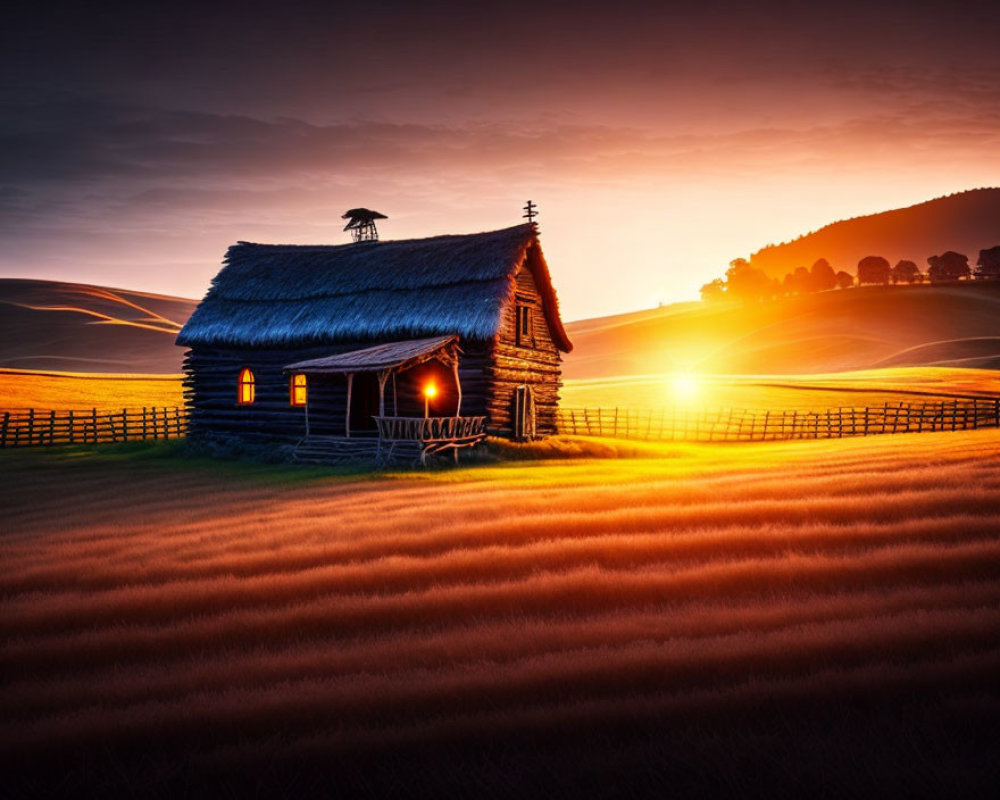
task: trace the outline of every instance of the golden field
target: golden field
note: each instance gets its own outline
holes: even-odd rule
[[[0,671],[0,752],[14,796],[130,793],[148,796],[663,796],[664,786],[677,796],[981,796],[996,786],[1000,673],[1000,430],[818,441],[667,446],[595,440],[554,440],[545,447],[574,459],[506,462],[451,470],[377,475],[201,461],[165,445],[0,453],[4,530],[0,543]]]
[[[1000,395],[1000,374],[996,370],[952,367],[899,367],[875,370],[811,375],[710,375],[690,372],[566,380],[561,393],[562,404],[567,407],[654,409],[665,408],[689,409],[810,410],[869,405],[877,406],[902,402],[916,403],[954,396],[991,398]]]
[[[99,411],[119,411],[123,408],[162,407],[184,406],[181,375],[124,375],[97,373],[58,373],[0,368],[0,410],[30,408],[59,411],[95,408]]]

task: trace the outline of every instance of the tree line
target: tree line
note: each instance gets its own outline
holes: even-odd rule
[[[701,287],[701,298],[706,301],[737,299],[745,302],[766,300],[795,295],[850,288],[863,285],[911,284],[923,282],[935,283],[958,280],[1000,280],[1000,245],[980,251],[975,270],[970,266],[968,256],[954,251],[947,251],[943,254],[930,256],[926,273],[921,272],[917,264],[910,260],[900,260],[894,266],[884,257],[872,255],[861,259],[857,265],[856,274],[834,269],[825,258],[820,258],[809,268],[801,265],[782,279],[768,277],[764,271],[752,266],[746,259],[739,258],[732,261],[723,279],[715,279]]]

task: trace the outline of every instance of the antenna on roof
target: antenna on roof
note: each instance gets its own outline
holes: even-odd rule
[[[350,219],[343,231],[351,230],[353,242],[372,241],[378,241],[378,233],[375,223],[375,219],[387,219],[388,217],[378,212],[365,208],[355,208],[347,211],[342,215],[342,219]]]
[[[525,212],[523,218],[527,219],[529,224],[535,225],[534,219],[537,215],[537,205],[530,200],[528,200],[525,207],[523,209]]]

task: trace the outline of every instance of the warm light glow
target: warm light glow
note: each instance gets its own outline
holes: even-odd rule
[[[306,376],[303,374],[294,374],[290,381],[290,405],[295,406],[305,406],[307,401],[307,393]]]
[[[676,399],[681,400],[690,400],[698,394],[700,387],[699,381],[694,375],[687,373],[676,373],[670,376],[670,382],[671,390]]]
[[[427,398],[433,398],[437,395],[437,390],[435,384],[430,383],[424,388],[424,393]]]
[[[248,368],[243,368],[239,374],[238,381],[238,403],[242,405],[248,405],[253,403],[255,398],[255,378],[253,372]]]

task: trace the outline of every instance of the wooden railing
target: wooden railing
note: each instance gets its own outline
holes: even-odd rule
[[[62,410],[15,409],[0,412],[0,448],[73,444],[86,444],[124,442],[147,439],[166,439],[184,437],[187,427],[187,417],[184,409],[176,407],[144,407],[114,411],[100,411],[96,408],[85,410]]]
[[[442,455],[449,450],[458,464],[458,450],[475,446],[485,438],[485,416],[472,417],[436,417],[424,418],[402,417],[375,417],[379,435],[376,462],[379,466],[386,466],[410,448],[415,448],[415,459],[409,455],[410,460],[426,465],[429,457]]]
[[[425,418],[403,417],[375,417],[380,439],[390,441],[410,441],[429,442],[448,441],[480,437],[484,434],[485,416],[476,417],[433,417]]]
[[[759,411],[738,409],[704,410],[633,410],[621,408],[560,408],[557,412],[557,430],[562,434],[609,437],[655,441],[748,441],[835,438],[895,433],[964,430],[1000,426],[1000,398],[957,398],[946,400],[815,410],[779,410]]]

